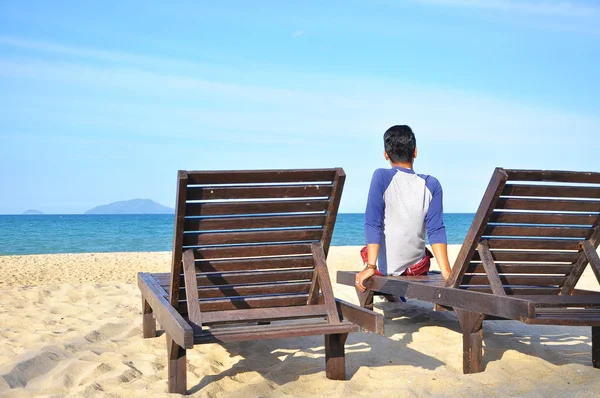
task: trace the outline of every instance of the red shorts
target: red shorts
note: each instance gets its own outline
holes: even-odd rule
[[[433,256],[431,252],[426,248],[425,256],[418,262],[404,271],[403,275],[410,276],[414,276],[427,275],[430,268],[430,260]],[[367,247],[365,246],[360,252],[363,262],[367,263]],[[380,276],[384,276],[377,268],[375,271],[375,275]]]

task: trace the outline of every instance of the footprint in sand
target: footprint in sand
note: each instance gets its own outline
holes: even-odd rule
[[[22,361],[16,364],[9,373],[1,376],[11,389],[13,388],[24,387],[28,384],[30,380],[43,375],[49,372],[58,364],[61,359],[60,355],[50,352],[43,352],[33,357]]]
[[[108,340],[111,340],[121,335],[128,330],[129,325],[122,323],[109,323],[103,325],[98,329],[91,332],[84,336],[86,340],[92,343]]]

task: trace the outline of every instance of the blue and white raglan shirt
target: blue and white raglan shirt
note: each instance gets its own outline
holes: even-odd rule
[[[377,169],[373,175],[368,196],[364,225],[366,244],[380,244],[378,263],[379,272],[389,275],[400,275],[408,268],[420,261],[425,256],[425,235],[426,231],[430,244],[447,243],[445,226],[443,220],[443,197],[442,188],[438,180],[432,176],[417,174],[411,169],[394,167],[390,169]]]

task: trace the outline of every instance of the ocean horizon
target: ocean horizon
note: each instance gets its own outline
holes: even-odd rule
[[[45,214],[43,215],[0,215],[0,255],[20,255],[99,252],[149,252],[170,251],[172,247],[174,215],[170,214],[128,215]],[[332,239],[332,246],[364,246],[363,222],[364,213],[340,213],[337,218]],[[462,244],[475,213],[445,213],[444,218],[449,244]]]

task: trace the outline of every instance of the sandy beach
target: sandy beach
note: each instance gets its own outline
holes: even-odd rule
[[[600,372],[591,365],[590,327],[530,326],[511,321],[487,321],[484,325],[484,353],[485,373],[462,375],[462,338],[454,314],[429,311],[432,305],[412,300],[407,303],[376,302],[375,309],[385,315],[386,335],[352,334],[346,344],[348,382],[332,381],[325,377],[323,338],[319,337],[273,340],[217,345],[202,345],[188,351],[188,388],[193,397],[347,397],[498,396],[593,396],[600,387]],[[165,336],[142,340],[140,293],[135,283],[137,271],[169,272],[170,252],[130,253],[0,256],[0,397],[69,396],[154,397],[167,396]],[[334,281],[336,271],[356,269],[360,266],[358,247],[332,247],[327,264]],[[333,283],[336,296],[356,303],[354,289]],[[592,272],[588,269],[577,287],[600,290]],[[450,246],[451,261],[456,256],[459,246]]]

